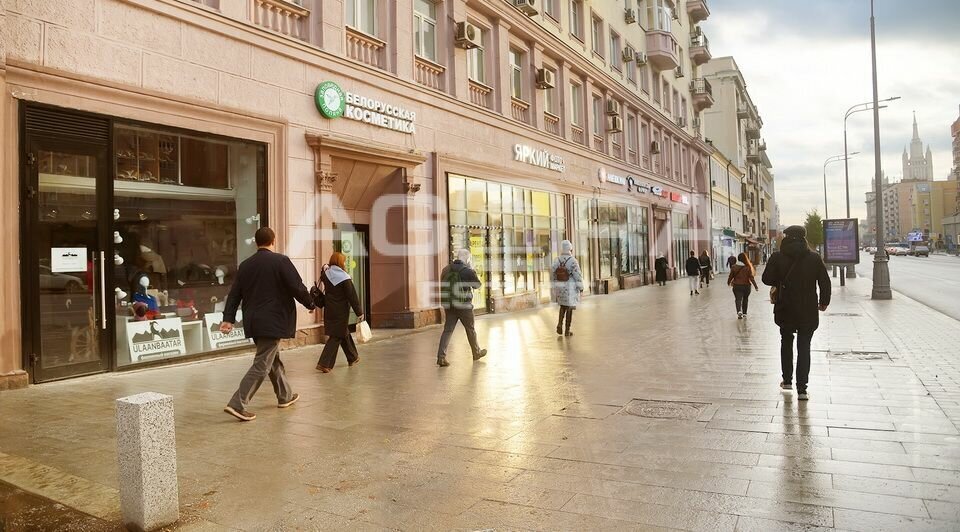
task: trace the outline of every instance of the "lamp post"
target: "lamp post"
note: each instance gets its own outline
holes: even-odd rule
[[[880,145],[878,89],[877,76],[874,0],[871,0],[870,9],[870,22],[873,102],[874,132],[875,178],[877,225],[876,237],[877,241],[877,250],[874,256],[872,299],[881,300],[892,299],[892,292],[890,286],[888,257],[883,247],[883,237],[882,232],[879,228],[883,228],[883,216],[882,175]]]
[[[849,155],[845,154],[841,154],[830,157],[825,160],[823,167],[824,200],[825,206],[824,219],[829,219],[828,210],[827,181],[826,174],[826,167],[830,164],[836,162],[845,161],[854,155],[859,154],[859,152],[855,152]]]
[[[845,114],[843,123],[844,137],[844,153],[845,157],[844,161],[845,173],[846,203],[846,217],[850,219],[850,201],[849,178],[849,169],[847,153],[848,148],[847,139],[847,119],[854,113],[872,110],[873,102],[865,102],[850,107]],[[846,267],[846,278],[856,278],[855,264],[851,264]],[[901,98],[897,96],[881,100],[881,102],[889,102]],[[881,109],[887,106],[880,106]]]

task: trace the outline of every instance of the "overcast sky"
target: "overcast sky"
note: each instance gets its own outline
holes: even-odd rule
[[[868,0],[709,0],[711,15],[703,25],[714,57],[732,55],[737,62],[764,123],[762,131],[775,174],[777,196],[783,226],[802,222],[804,213],[815,208],[823,215],[823,163],[828,157],[843,153],[843,115],[851,105],[872,100]],[[879,98],[902,97],[880,111],[882,167],[888,177],[899,179],[902,173],[901,153],[912,137],[912,114],[915,110],[922,141],[933,148],[934,179],[944,180],[952,165],[950,126],[960,112],[960,0],[876,0]],[[862,152],[850,161],[851,217],[865,218],[865,192],[871,188],[874,173],[872,111],[852,115],[848,121],[849,152]],[[830,217],[845,215],[843,163],[827,166]]]

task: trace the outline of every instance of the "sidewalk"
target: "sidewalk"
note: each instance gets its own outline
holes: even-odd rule
[[[556,307],[479,318],[478,333],[490,355],[473,364],[462,330],[455,335],[448,369],[435,367],[438,327],[361,346],[362,364],[348,369],[343,357],[330,375],[316,373],[317,346],[283,353],[300,402],[289,410],[276,410],[269,383],[262,387],[251,408],[259,418],[241,424],[221,411],[251,361],[250,356],[48,384],[0,394],[0,479],[108,522],[118,521],[113,400],[147,390],[175,396],[182,530],[528,529],[545,530],[958,530],[960,523],[960,356],[954,347],[960,323],[900,295],[888,302],[870,301],[870,280],[858,279],[834,288],[834,300],[814,338],[809,403],[779,392],[779,338],[764,291],[752,295],[749,319],[737,321],[731,291],[720,282],[691,299],[684,281],[587,298],[574,315],[574,337],[555,336]]]

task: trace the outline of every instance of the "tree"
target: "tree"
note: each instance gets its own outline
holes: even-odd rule
[[[812,212],[808,212],[804,224],[806,232],[806,237],[809,243],[812,247],[816,248],[823,244],[824,239],[823,234],[823,226],[822,219],[817,210],[815,208]]]

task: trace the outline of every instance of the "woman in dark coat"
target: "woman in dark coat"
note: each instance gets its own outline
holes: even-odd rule
[[[325,335],[329,336],[315,369],[328,374],[335,365],[338,349],[342,347],[350,367],[360,362],[356,346],[349,329],[350,309],[358,316],[358,321],[364,321],[363,313],[356,290],[351,278],[344,270],[346,257],[337,251],[331,255],[328,265],[324,267],[321,277],[324,288],[325,301],[324,316]]]
[[[668,263],[666,258],[661,253],[655,261],[656,280],[659,285],[664,286],[666,285],[667,277],[667,273]]]

